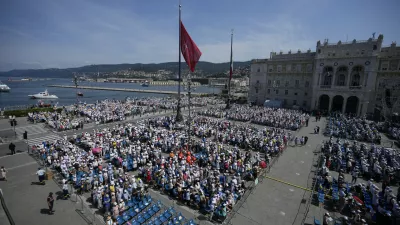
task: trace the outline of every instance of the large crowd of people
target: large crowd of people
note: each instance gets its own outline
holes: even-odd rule
[[[253,123],[272,127],[285,129],[296,130],[307,124],[309,119],[309,115],[301,111],[297,110],[278,108],[272,108],[253,106],[254,107],[238,105],[234,105],[230,110],[224,110],[224,108],[218,107],[202,110],[204,111],[199,112],[200,115],[209,116],[219,118],[226,118],[230,120],[240,121],[245,122],[251,121]]]
[[[93,104],[87,104],[85,103],[64,107],[60,110],[52,112],[34,112],[28,114],[28,121],[40,123],[46,123],[50,127],[58,131],[61,131],[75,129],[82,127],[82,124],[93,122],[99,124],[118,121],[124,121],[128,116],[141,115],[154,112],[168,110],[176,110],[178,102],[176,98],[136,98],[134,99],[128,98],[123,101],[121,100],[111,100],[107,99],[102,101],[98,101]],[[222,103],[221,99],[210,97],[203,98],[199,97],[191,98],[191,107],[202,107],[204,106],[221,104]],[[187,107],[189,102],[187,97],[183,97],[181,100],[181,107]]]
[[[400,207],[398,203],[400,200],[400,192],[395,193],[389,186],[399,184],[400,178],[400,155],[395,149],[382,147],[372,144],[359,143],[351,141],[339,139],[335,140],[331,137],[323,146],[322,167],[320,175],[318,179],[320,194],[328,194],[332,197],[334,204],[338,211],[344,215],[345,224],[352,222],[364,224],[367,221],[374,221],[378,224],[390,224],[400,217]],[[337,178],[330,177],[330,171],[336,171],[340,173]],[[345,177],[346,173],[352,176],[351,182],[346,182]],[[359,176],[368,181],[368,184],[361,182],[357,183]],[[377,183],[381,183],[381,187],[377,187]]]
[[[139,202],[146,204],[151,198],[145,190],[150,187],[165,193],[191,207],[209,213],[211,218],[223,220],[245,193],[248,180],[255,180],[269,163],[271,158],[280,155],[291,140],[305,144],[309,137],[295,138],[289,130],[297,130],[304,126],[308,126],[309,115],[300,111],[295,110],[234,105],[229,111],[220,107],[221,101],[213,98],[192,98],[192,106],[205,107],[184,126],[175,120],[175,116],[160,116],[141,120],[135,123],[124,121],[128,115],[171,109],[176,109],[177,99],[161,98],[159,99],[127,99],[123,101],[108,100],[89,105],[80,105],[64,109],[64,113],[42,113],[32,114],[30,118],[48,121],[66,121],[70,123],[68,115],[80,115],[87,122],[123,121],[108,128],[96,129],[90,132],[75,133],[70,140],[66,137],[53,143],[46,142],[34,147],[48,165],[57,170],[64,178],[64,195],[68,195],[67,183],[71,183],[78,193],[90,192],[93,206],[111,217],[107,217],[110,222],[119,223],[133,205]],[[327,126],[325,132],[331,138],[322,146],[321,170],[317,178],[318,196],[330,195],[338,211],[344,215],[344,224],[356,223],[364,224],[368,221],[374,221],[378,224],[391,224],[394,218],[400,217],[400,192],[395,196],[389,186],[400,182],[400,155],[396,150],[379,146],[381,137],[376,124],[365,119],[335,114],[327,118]],[[368,184],[357,183],[358,176],[369,180]],[[346,173],[351,175],[352,181],[347,183],[343,177]],[[398,135],[399,131],[392,128],[389,132],[392,136]],[[330,171],[338,171],[340,176],[332,178]],[[186,97],[181,102],[182,107],[189,105]],[[376,186],[377,181],[382,183],[381,189]],[[329,216],[328,212],[323,218],[324,222]],[[357,143],[357,141],[373,143],[371,144]],[[211,108],[204,106],[215,105]]]
[[[359,117],[352,117],[341,114],[333,114],[327,118],[327,126],[325,132],[326,136],[332,136],[347,139],[380,144],[381,140],[380,133],[377,126],[374,122],[366,120],[365,116],[361,118]]]
[[[86,132],[75,134],[70,142],[65,139],[52,143],[45,143],[36,147],[49,166],[53,166],[63,175],[65,184],[70,181],[79,192],[91,192],[93,205],[105,212],[110,212],[116,220],[125,210],[133,198],[138,198],[138,193],[142,193],[148,184],[195,208],[211,213],[214,218],[223,219],[241,197],[246,189],[246,179],[257,179],[261,168],[265,168],[268,162],[268,155],[272,156],[278,154],[284,149],[290,136],[288,132],[276,128],[266,129],[259,129],[247,126],[235,125],[228,121],[222,121],[201,117],[194,118],[192,125],[192,142],[188,142],[188,132],[184,129],[177,129],[177,124],[173,116],[166,116],[143,120],[136,124],[120,124],[110,128],[96,129],[91,132]],[[246,148],[263,151],[267,154],[267,161],[263,160],[258,153],[242,150]]]

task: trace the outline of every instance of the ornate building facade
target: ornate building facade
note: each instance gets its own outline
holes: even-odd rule
[[[399,78],[400,66],[400,48],[394,43],[389,47],[382,47],[383,35],[379,35],[378,38],[372,37],[364,41],[358,41],[331,43],[326,40],[322,43],[318,40],[315,53],[309,50],[305,53],[278,53],[272,52],[269,59],[256,59],[252,61],[249,92],[249,101],[261,105],[266,100],[278,100],[282,102],[284,107],[298,107],[308,110],[337,111],[362,115],[368,112],[374,112],[379,106],[379,93],[382,92],[377,85],[381,79],[392,85],[391,81]]]

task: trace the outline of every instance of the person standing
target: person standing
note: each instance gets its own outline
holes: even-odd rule
[[[357,181],[358,175],[358,170],[355,168],[354,168],[351,175],[352,175],[352,181],[351,181],[354,185]]]
[[[50,192],[47,198],[47,202],[49,209],[49,214],[53,214],[54,213],[53,209],[54,203],[53,193],[51,192]]]
[[[16,153],[15,150],[16,147],[14,143],[13,145],[12,141],[9,146],[9,150],[11,150],[11,154],[14,155]]]
[[[5,181],[7,181],[7,175],[6,177],[7,171],[4,167],[3,165],[0,170],[1,170],[2,179]]]

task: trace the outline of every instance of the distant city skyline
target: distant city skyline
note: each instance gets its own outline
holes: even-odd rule
[[[168,1],[155,0],[151,1],[127,0],[110,1],[106,0],[70,0],[66,1],[44,0],[15,0],[0,2],[0,72],[15,69],[65,68],[96,64],[149,63],[173,62],[178,60],[178,0]],[[384,36],[384,45],[388,45],[393,41],[400,41],[400,32],[397,28],[400,17],[397,11],[400,5],[397,0],[388,0],[377,5],[377,1],[367,0],[346,1],[342,0],[289,0],[277,1],[255,0],[250,1],[232,0],[206,0],[200,1],[182,0],[182,20],[189,33],[204,55],[199,60],[217,63],[230,61],[230,31],[234,28],[234,61],[248,61],[255,58],[268,58],[271,51],[280,52],[314,49],[317,41],[327,39],[331,42],[359,40],[366,40],[376,31],[376,38],[381,32]]]

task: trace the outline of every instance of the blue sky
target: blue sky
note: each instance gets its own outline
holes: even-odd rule
[[[178,60],[178,0],[0,0],[0,71],[29,68],[62,68],[104,63],[112,64],[121,63],[155,63]],[[203,53],[201,61],[224,62],[229,61],[230,29],[235,29],[234,44],[234,60],[240,61],[268,57],[271,51],[281,51],[315,49],[316,41],[328,38],[330,42],[350,40],[367,40],[373,32],[384,34],[384,44],[389,44],[393,41],[400,41],[400,32],[399,28],[400,16],[399,11],[400,0],[384,0],[380,1],[364,0],[236,0],[182,0],[182,19],[188,31]]]

